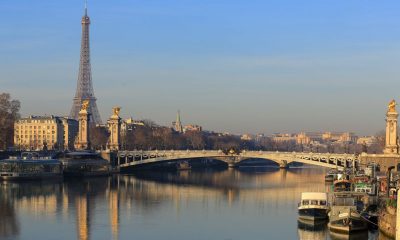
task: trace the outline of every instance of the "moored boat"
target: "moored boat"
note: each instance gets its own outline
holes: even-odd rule
[[[59,161],[50,157],[42,157],[35,153],[30,153],[22,153],[20,157],[12,157],[0,161],[0,180],[37,180],[51,178],[62,178],[62,163]]]
[[[368,226],[367,222],[363,218],[357,210],[355,199],[351,196],[342,195],[338,196],[334,196],[333,201],[331,205],[331,209],[329,213],[329,221],[328,226],[331,231],[340,233],[344,233],[348,234],[354,232],[367,230]]]
[[[327,214],[329,210],[328,199],[327,193],[319,192],[304,192],[301,196],[301,200],[298,206],[299,219],[312,220],[312,221],[316,220],[320,220],[327,219]]]
[[[78,151],[74,152],[70,152],[62,153],[57,154],[57,158],[62,162],[63,166],[63,172],[65,177],[72,176],[84,177],[91,176],[106,176],[110,174],[111,167],[108,161],[100,157],[100,155],[94,152],[88,151]]]
[[[327,174],[325,176],[325,181],[328,182],[332,182],[337,179],[339,172],[337,169],[331,169],[333,170],[329,170]]]
[[[339,179],[334,181],[333,188],[334,186],[334,192],[348,192],[352,190],[351,188],[352,186],[350,181],[344,178],[345,179]]]
[[[354,192],[361,193],[365,193],[371,195],[375,195],[376,191],[375,190],[375,186],[371,184],[367,183],[355,183],[354,186]]]

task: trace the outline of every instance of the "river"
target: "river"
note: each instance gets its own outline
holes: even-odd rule
[[[132,175],[115,175],[110,177],[78,179],[66,179],[54,182],[45,181],[39,182],[0,182],[0,239],[122,239],[202,239],[206,240],[213,239],[229,240],[240,239],[337,239],[330,234],[325,225],[312,229],[299,223],[297,219],[297,207],[302,191],[327,191],[331,187],[324,182],[325,170],[320,168],[295,168],[284,170],[268,167],[257,168],[253,167],[244,167],[237,169],[184,171],[178,172],[148,172]],[[381,239],[376,232],[370,232],[355,239]]]

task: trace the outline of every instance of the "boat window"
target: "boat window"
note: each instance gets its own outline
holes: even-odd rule
[[[303,200],[303,205],[309,205],[309,201],[307,200]]]
[[[98,160],[96,159],[101,159],[98,155],[94,154],[90,154],[80,155],[79,154],[73,155],[67,154],[66,157],[68,159],[82,159],[80,160],[89,159],[93,159]]]
[[[44,164],[32,163],[26,163],[16,162],[14,163],[8,163],[0,164],[0,172],[6,172],[27,173],[31,173],[52,172],[60,172],[61,170],[61,165],[59,164],[50,164],[42,163]]]
[[[320,205],[326,205],[327,203],[327,201],[323,200],[321,200],[320,203]]]
[[[2,163],[0,166],[0,172],[7,172],[11,171],[12,167],[12,165],[7,163]]]
[[[311,205],[318,205],[318,200],[311,200]]]

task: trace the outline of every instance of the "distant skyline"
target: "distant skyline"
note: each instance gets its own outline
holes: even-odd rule
[[[359,135],[370,135],[384,129],[386,106],[392,98],[400,101],[400,31],[399,1],[382,2],[367,0],[310,1],[280,0],[265,1],[221,0],[186,1],[170,0],[131,1],[125,0],[114,1],[88,0],[88,14],[91,19],[91,58],[94,89],[103,122],[111,115],[111,107],[118,105],[122,107],[121,114],[123,118],[150,119],[161,125],[171,125],[180,109],[183,124],[197,124],[208,130],[237,133],[262,133],[312,131],[352,131]],[[22,103],[21,115],[68,115],[72,105],[78,73],[81,30],[81,18],[84,12],[84,0],[56,1],[1,0],[0,7],[0,92],[8,92]]]

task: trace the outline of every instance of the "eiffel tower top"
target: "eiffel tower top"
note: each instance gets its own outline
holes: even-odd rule
[[[82,24],[90,24],[90,19],[87,13],[87,1],[85,0],[85,7],[84,16],[82,18]]]
[[[93,89],[91,69],[90,52],[89,31],[90,19],[87,13],[87,1],[85,1],[85,11],[81,21],[82,25],[82,36],[81,43],[80,60],[77,87],[74,99],[73,100],[73,105],[70,114],[70,118],[78,120],[78,115],[83,101],[88,99],[89,103],[88,111],[92,116],[90,120],[92,123],[99,124],[102,122],[97,108],[96,100]]]

